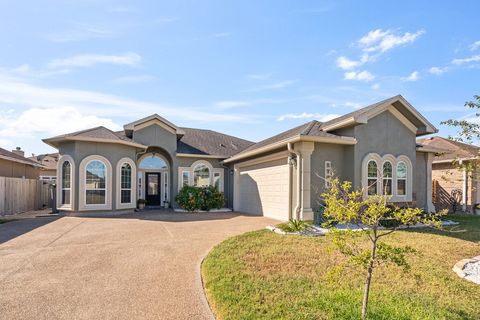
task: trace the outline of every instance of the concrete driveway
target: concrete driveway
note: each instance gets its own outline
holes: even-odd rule
[[[200,276],[200,262],[213,246],[228,237],[248,231],[262,228],[275,221],[265,218],[229,213],[187,214],[151,212],[118,216],[89,218],[85,217],[36,218],[0,224],[0,319],[209,319],[213,318],[204,296]]]

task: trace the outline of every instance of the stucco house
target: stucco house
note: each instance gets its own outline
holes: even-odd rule
[[[455,141],[437,136],[417,140],[423,145],[445,150],[437,154],[433,161],[432,167],[433,191],[433,201],[437,210],[448,208],[451,211],[473,212],[475,205],[480,203],[480,180],[477,172],[480,164],[480,147]]]
[[[167,203],[176,209],[175,196],[183,185],[213,185],[225,193],[228,207],[241,212],[263,215],[282,220],[291,218],[311,219],[320,202],[319,196],[329,185],[329,177],[336,175],[341,179],[352,181],[355,187],[364,187],[364,196],[385,192],[392,196],[391,201],[412,204],[432,211],[431,166],[436,149],[417,144],[416,137],[437,132],[436,128],[402,97],[398,95],[327,122],[312,121],[256,143],[209,130],[181,128],[156,114],[125,125],[122,131],[116,132],[100,127],[42,140],[59,150],[57,199],[59,209],[72,211],[129,210],[135,208],[137,199],[144,198],[150,206],[158,206]]]

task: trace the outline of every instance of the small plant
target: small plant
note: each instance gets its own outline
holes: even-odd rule
[[[147,203],[145,199],[138,199],[137,202],[137,207],[141,210],[143,210],[146,204]]]
[[[189,212],[200,211],[198,210],[208,211],[212,209],[218,209],[222,208],[225,204],[225,198],[223,193],[219,192],[216,188],[212,186],[204,187],[184,186],[180,191],[175,198],[175,200],[180,207],[181,208]]]
[[[298,220],[294,219],[290,219],[288,222],[284,223],[278,225],[278,228],[285,232],[301,232],[310,229],[312,225],[312,221]]]

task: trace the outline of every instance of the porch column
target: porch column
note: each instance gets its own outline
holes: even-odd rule
[[[240,174],[240,170],[237,163],[234,166],[233,189],[233,210],[236,211],[239,209],[239,190]]]
[[[314,216],[313,211],[311,207],[311,155],[314,149],[314,142],[301,142],[295,144],[294,147],[295,151],[298,151],[301,155],[301,165],[299,166],[301,169],[301,205],[299,215],[300,220],[313,220]]]
[[[427,153],[427,178],[426,176],[427,188],[426,202],[428,212],[435,212],[436,210],[434,204],[433,206],[432,197],[432,167],[433,163],[434,155],[433,153]]]

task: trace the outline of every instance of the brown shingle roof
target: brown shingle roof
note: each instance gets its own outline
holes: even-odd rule
[[[51,153],[47,154],[42,154],[30,157],[28,158],[39,163],[43,165],[45,169],[50,170],[56,170],[58,161],[59,155],[58,153]]]
[[[185,133],[177,143],[177,152],[182,153],[204,155],[214,155],[227,158],[237,153],[242,151],[253,144],[253,142],[242,139],[210,130],[187,128],[181,128]]]
[[[418,139],[416,142],[424,146],[429,146],[450,151],[437,156],[435,160],[453,160],[457,158],[466,158],[479,157],[480,153],[480,147],[473,145],[460,142],[452,140],[437,136],[422,139]]]
[[[9,158],[6,160],[23,163],[36,166],[41,166],[40,164],[35,161],[34,161],[23,156],[17,154],[13,152],[0,148],[0,157],[4,159]]]
[[[340,136],[328,133],[321,130],[322,123],[318,121],[314,120],[283,132],[274,136],[261,141],[252,145],[244,150],[242,152],[246,152],[261,148],[268,145],[285,140],[301,135],[308,136],[314,136],[336,138],[341,138]]]

